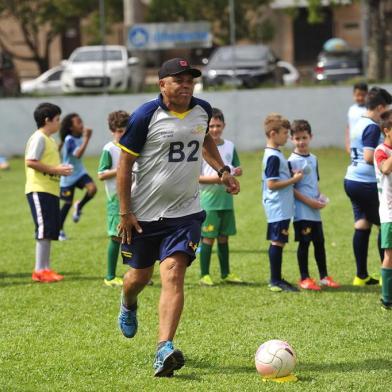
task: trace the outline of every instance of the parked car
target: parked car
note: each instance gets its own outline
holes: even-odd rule
[[[31,80],[22,81],[21,86],[21,92],[24,94],[38,94],[57,95],[63,93],[61,86],[61,76],[63,72],[63,66],[59,65],[52,68],[48,70],[36,78]]]
[[[69,60],[63,61],[64,70],[61,79],[62,88],[64,92],[86,92],[119,91],[123,91],[127,89],[131,82],[131,66],[138,64],[138,59],[134,57],[128,58],[128,53],[125,46],[113,45],[107,45],[105,46],[86,46],[77,48],[70,56]]]
[[[317,64],[314,70],[314,77],[316,81],[340,81],[345,80],[362,75],[363,71],[362,66],[362,60],[360,51],[346,50],[342,51],[333,51],[331,52],[323,51],[318,55]]]
[[[247,45],[225,46],[220,47],[215,50],[210,57],[202,73],[203,84],[205,87],[226,84],[240,85],[250,88],[254,87],[266,80],[275,80],[276,64],[278,60],[269,47],[261,45]]]
[[[18,73],[12,59],[11,55],[3,51],[0,51],[0,97],[14,96],[18,95],[20,91],[20,82]]]

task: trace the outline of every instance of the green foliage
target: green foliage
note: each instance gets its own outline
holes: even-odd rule
[[[156,341],[157,323],[157,306],[160,290],[158,266],[154,275],[154,286],[146,288],[140,296],[139,318],[140,330],[133,340],[122,338],[117,325],[120,290],[103,286],[107,240],[105,234],[105,195],[101,181],[97,197],[86,206],[80,223],[74,224],[69,218],[65,227],[70,240],[53,244],[53,268],[65,274],[65,281],[55,284],[37,284],[30,280],[34,257],[33,225],[25,197],[23,159],[11,160],[12,170],[0,173],[0,198],[3,206],[0,221],[2,229],[0,279],[1,311],[0,336],[0,389],[6,391],[187,391],[339,391],[386,392],[392,384],[391,361],[389,349],[391,314],[381,310],[378,304],[380,287],[351,287],[355,269],[351,245],[353,227],[351,206],[343,190],[342,182],[348,161],[347,154],[340,150],[327,149],[313,151],[319,158],[321,189],[332,201],[322,212],[326,242],[329,273],[343,285],[339,290],[324,290],[320,293],[301,292],[297,294],[272,293],[267,290],[268,270],[268,244],[265,239],[266,224],[261,204],[260,184],[262,152],[240,153],[244,174],[241,178],[242,191],[235,199],[238,234],[230,239],[231,269],[250,283],[242,286],[218,285],[212,288],[198,287],[199,267],[197,260],[188,270],[185,287],[186,298],[184,312],[174,343],[185,352],[186,366],[173,379],[153,379],[152,364]],[[298,355],[298,365],[295,371],[299,378],[298,383],[282,385],[262,382],[254,367],[254,355],[260,343],[273,338],[285,339],[292,344]],[[299,277],[296,255],[296,244],[291,230],[290,242],[284,251],[283,272],[286,279],[295,283]],[[369,271],[377,271],[379,266],[374,229],[370,243]],[[99,158],[87,158],[85,162],[89,172],[95,178]],[[211,272],[214,280],[219,281],[218,261],[214,252]],[[313,256],[310,250],[310,271],[313,277],[318,278]],[[119,274],[126,270],[124,266],[118,265]]]

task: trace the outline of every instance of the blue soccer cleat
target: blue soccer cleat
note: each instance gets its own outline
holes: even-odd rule
[[[173,370],[178,370],[184,366],[185,362],[184,356],[180,350],[174,349],[172,341],[166,341],[162,347],[158,349],[153,366],[155,370],[154,377],[173,377]]]
[[[119,327],[123,335],[127,338],[133,338],[136,334],[138,328],[137,315],[137,309],[131,310],[126,309],[122,303],[121,303],[119,316],[118,317],[118,321]]]

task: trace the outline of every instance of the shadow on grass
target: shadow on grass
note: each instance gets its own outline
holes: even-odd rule
[[[378,358],[368,358],[368,359],[357,361],[353,361],[329,363],[301,363],[298,371],[312,371],[325,373],[336,372],[341,372],[339,373],[354,371],[363,371],[367,373],[370,371],[385,370],[390,370],[392,367],[392,361],[390,360]]]
[[[13,273],[9,273],[5,271],[0,271],[0,287],[15,286],[28,285],[36,283],[31,280],[31,272],[26,273],[26,272]],[[100,276],[88,276],[84,275],[79,272],[75,271],[71,272],[64,272],[58,271],[66,277],[65,282],[80,281],[98,281],[103,278]],[[1,279],[19,279],[17,280],[9,281],[5,282],[1,281]],[[27,278],[29,280],[24,280]]]
[[[202,286],[197,282],[193,282],[191,283],[185,282],[185,287],[187,288],[196,289],[194,288],[205,290],[215,290],[225,288],[230,288],[251,287],[266,287],[268,283],[262,282],[243,281],[245,282],[239,283],[215,283],[214,286]]]
[[[194,368],[199,369],[198,374],[234,374],[232,373],[240,374],[244,374],[255,373],[255,367],[246,365],[242,366],[232,365],[216,364],[212,364],[206,361],[202,361],[193,359],[187,359],[187,366],[190,368]],[[200,373],[200,370],[205,370],[205,372]]]
[[[332,289],[326,288],[323,290],[330,292],[342,292],[363,293],[379,293],[380,291],[380,287],[377,283],[377,285],[363,286],[362,287],[350,285],[343,285],[337,289]]]

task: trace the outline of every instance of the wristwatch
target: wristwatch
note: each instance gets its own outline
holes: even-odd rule
[[[226,165],[224,166],[216,172],[219,174],[217,175],[221,178],[222,177],[224,172],[228,172],[230,175],[231,171],[231,168],[228,166]]]

